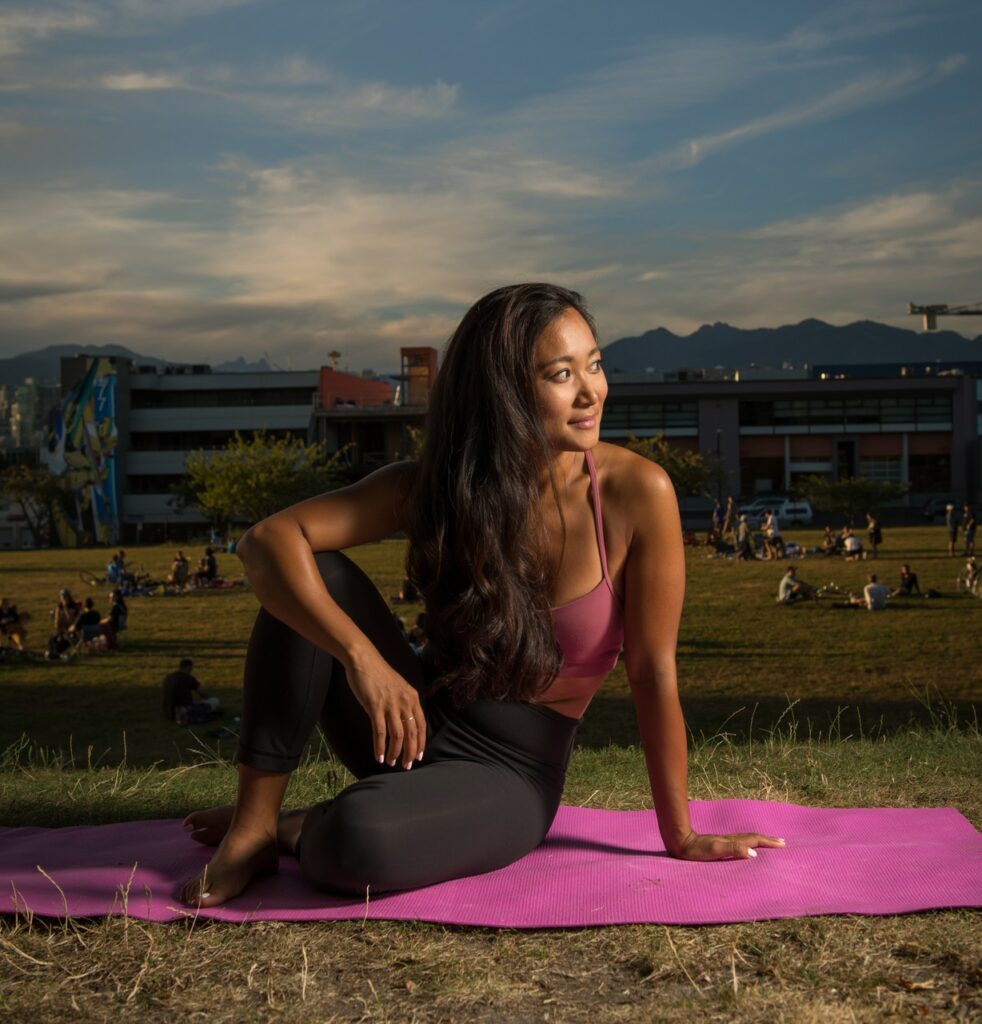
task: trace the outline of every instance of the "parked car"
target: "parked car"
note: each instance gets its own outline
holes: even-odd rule
[[[808,525],[813,521],[813,511],[809,502],[784,496],[766,496],[754,500],[738,509],[738,514],[746,514],[748,523],[757,527],[762,523],[767,512],[772,511],[776,513],[780,524]]]
[[[922,516],[926,522],[933,522],[939,518],[944,518],[948,504],[952,504],[956,510],[962,508],[962,503],[956,501],[951,497],[933,498],[927,501],[922,509]]]

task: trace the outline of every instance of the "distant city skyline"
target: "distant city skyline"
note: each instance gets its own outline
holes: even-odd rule
[[[478,5],[387,0],[11,0],[0,15],[0,359],[56,343],[115,344],[176,361],[216,363],[239,356],[295,366],[321,365],[336,347],[353,369],[384,365],[399,344],[442,344],[467,305],[488,289],[516,280],[551,279],[583,291],[607,341],[662,326],[682,335],[718,320],[742,327],[775,326],[814,317],[838,324],[867,319],[918,329],[906,302],[975,302],[982,298],[982,154],[975,138],[982,108],[982,18],[970,0],[860,0],[819,5],[802,2],[596,5],[583,0],[499,0]],[[975,337],[982,321],[951,318],[938,325]]]

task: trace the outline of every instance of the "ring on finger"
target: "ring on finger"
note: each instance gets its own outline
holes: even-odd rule
[[[407,722],[411,722],[415,721],[415,717],[411,715],[406,717],[403,720]]]

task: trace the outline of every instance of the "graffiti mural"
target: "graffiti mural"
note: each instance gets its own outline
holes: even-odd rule
[[[74,506],[74,513],[61,511],[56,516],[56,528],[61,542],[65,547],[87,542],[110,544],[118,542],[119,528],[115,451],[118,439],[117,426],[117,377],[114,365],[106,358],[93,359],[85,376],[64,396],[61,406],[53,411],[49,428],[47,464],[49,471],[60,479]]]

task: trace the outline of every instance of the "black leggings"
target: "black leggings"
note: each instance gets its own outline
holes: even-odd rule
[[[478,699],[460,710],[442,693],[426,698],[427,671],[407,643],[381,595],[364,573],[340,552],[317,553],[315,559],[329,593],[394,668],[419,691],[428,725],[424,759],[409,771],[375,762],[370,720],[349,689],[342,664],[261,609],[247,649],[239,762],[265,771],[293,771],[316,723],[339,759],[359,781],[309,811],[301,833],[298,856],[308,882],[323,890],[360,894],[419,887],[499,868],[517,860],[540,844],[557,813],[578,721],[539,704]]]

